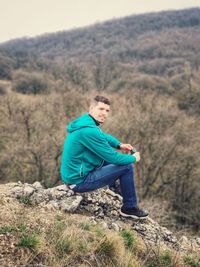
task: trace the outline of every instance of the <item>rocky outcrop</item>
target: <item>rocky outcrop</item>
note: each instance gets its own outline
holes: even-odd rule
[[[190,239],[184,236],[178,239],[173,233],[166,228],[161,226],[156,222],[150,218],[144,221],[123,218],[119,214],[119,210],[122,204],[122,200],[121,196],[115,194],[108,189],[101,189],[90,193],[76,194],[66,186],[62,185],[52,188],[45,189],[38,181],[33,184],[23,184],[19,182],[13,186],[10,192],[10,195],[18,199],[22,202],[31,204],[32,205],[38,205],[46,209],[59,209],[65,212],[87,213],[90,217],[91,223],[95,224],[100,223],[103,228],[108,228],[113,229],[116,231],[121,231],[123,223],[129,224],[133,230],[137,231],[142,238],[149,244],[157,244],[157,243],[170,246],[180,251],[200,251],[200,237],[195,237]]]

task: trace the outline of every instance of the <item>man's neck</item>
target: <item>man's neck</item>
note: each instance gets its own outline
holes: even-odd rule
[[[101,125],[100,124],[100,122],[98,122],[90,113],[89,115],[94,121],[97,126]]]

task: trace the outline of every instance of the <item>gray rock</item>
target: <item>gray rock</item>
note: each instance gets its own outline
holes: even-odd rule
[[[98,218],[102,218],[103,220],[104,216],[105,216],[103,211],[101,211],[96,214]]]
[[[66,196],[67,198],[68,192],[68,191],[61,190],[57,190],[57,187],[53,187],[55,188],[50,188],[45,190],[46,194],[48,194],[49,198],[53,200],[58,200],[62,199]]]
[[[136,225],[132,227],[134,228],[133,229],[137,231],[138,232],[142,232],[146,231],[146,227],[142,225]]]
[[[178,241],[176,237],[174,236],[172,236],[170,240],[171,243],[177,243]]]
[[[122,200],[122,196],[118,194],[117,194],[111,190],[110,189],[106,189],[105,192],[109,195],[113,197],[115,197],[119,199],[120,200]]]
[[[69,190],[67,186],[64,184],[65,185],[60,185],[54,188],[56,188],[56,190],[61,191],[68,191]]]
[[[11,189],[11,194],[15,197],[17,198],[23,195],[23,187],[19,186],[15,186],[15,187]]]
[[[97,222],[95,217],[93,216],[91,217],[90,218],[90,223],[94,225],[97,225]]]
[[[102,221],[98,224],[104,229],[108,229],[108,224],[104,221]]]
[[[40,182],[37,181],[32,184],[32,185],[35,189],[40,190],[40,189],[44,189]]]
[[[200,237],[197,237],[196,240],[197,244],[200,245]]]
[[[170,235],[171,237],[172,234],[173,233],[166,228],[163,228],[165,235],[169,235],[168,236]]]
[[[28,196],[28,197],[32,195],[34,193],[35,189],[31,186],[28,185],[24,187],[23,194],[24,196]]]
[[[18,197],[25,196],[31,196],[34,192],[35,191],[33,187],[31,185],[25,184],[26,185],[19,186],[15,186],[15,187],[11,189],[11,194],[18,198]]]
[[[33,204],[38,204],[43,202],[47,202],[49,200],[49,196],[46,194],[45,190],[41,190],[38,192],[36,192],[32,195],[31,195],[30,199]]]
[[[182,236],[179,241],[181,249],[186,250],[192,249],[191,248],[192,246],[190,245],[192,245],[188,238],[186,236]]]
[[[100,207],[96,206],[92,206],[95,213],[96,212],[97,212],[101,210]]]
[[[52,210],[59,209],[60,208],[60,204],[56,201],[52,200],[47,203],[43,205],[47,210]]]
[[[48,195],[49,195],[51,199],[56,200],[57,198],[57,192],[58,192],[55,188],[52,188],[48,189]]]
[[[83,196],[72,196],[70,197],[69,197],[60,201],[60,206],[61,210],[71,212],[75,211],[79,206],[83,198],[81,197]]]
[[[182,236],[179,241],[181,243],[188,243],[188,238],[186,236]]]
[[[120,229],[119,225],[115,223],[111,223],[111,228],[116,231],[119,232],[120,230]]]
[[[115,216],[119,216],[119,214],[116,210],[112,210],[111,213],[111,215]]]
[[[69,197],[74,195],[75,194],[73,190],[69,190],[67,193],[68,198]]]
[[[67,192],[65,191],[55,191],[53,197],[53,199],[63,199],[66,195],[67,197]]]

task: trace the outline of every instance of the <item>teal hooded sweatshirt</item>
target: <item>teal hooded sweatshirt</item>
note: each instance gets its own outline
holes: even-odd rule
[[[105,161],[111,163],[109,164],[123,165],[132,163],[136,161],[136,157],[128,154],[122,154],[114,149],[119,147],[120,141],[114,137],[102,131],[99,126],[96,125],[92,117],[87,113],[86,113],[76,119],[70,123],[67,127],[67,131],[68,133],[64,144],[61,163],[61,169],[60,167],[62,181],[67,184],[78,184],[82,182],[87,174],[92,171],[96,168],[101,167]]]

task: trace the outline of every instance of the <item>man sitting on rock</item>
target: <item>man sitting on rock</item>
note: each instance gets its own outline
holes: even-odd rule
[[[125,217],[138,218],[143,219],[148,217],[148,213],[143,210],[138,208],[134,182],[134,172],[133,163],[140,161],[140,153],[135,151],[134,156],[130,154],[133,148],[130,144],[124,144],[114,137],[102,131],[100,125],[105,122],[110,110],[110,102],[105,96],[97,96],[90,102],[89,113],[84,114],[73,121],[67,126],[67,130],[68,134],[65,141],[62,156],[61,169],[61,175],[63,182],[69,186],[74,192],[82,193],[92,191],[115,183],[116,179],[119,179],[121,192],[123,200],[123,205],[121,208],[120,214]],[[120,149],[123,153],[117,151],[114,149]]]

